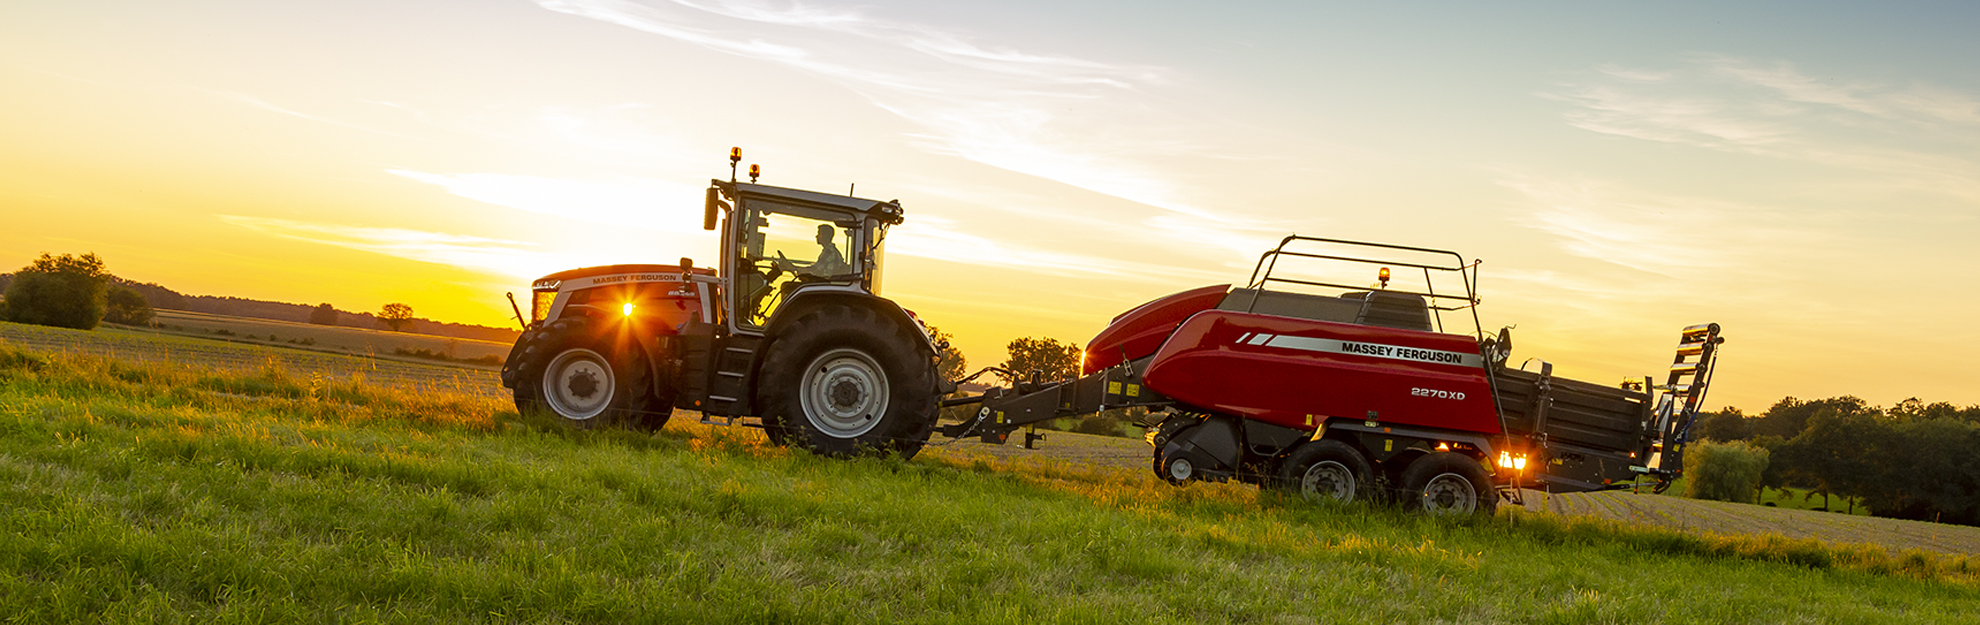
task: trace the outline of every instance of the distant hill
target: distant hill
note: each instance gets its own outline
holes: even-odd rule
[[[130,288],[142,295],[153,308],[305,323],[310,323],[311,314],[319,307],[312,305],[218,296],[187,295],[154,283],[140,283],[112,276],[112,283]],[[519,331],[515,329],[433,321],[416,317],[406,331],[419,334],[511,343],[517,339]],[[380,328],[385,326],[371,312],[354,312],[338,309],[336,325],[361,328]],[[0,274],[0,294],[11,284],[12,274]]]

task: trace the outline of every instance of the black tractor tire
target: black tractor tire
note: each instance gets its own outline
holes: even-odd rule
[[[1402,473],[1403,492],[1400,502],[1408,509],[1421,511],[1434,516],[1474,514],[1482,516],[1493,516],[1499,497],[1489,475],[1477,461],[1467,456],[1451,452],[1436,452],[1417,458]]]
[[[518,412],[543,411],[574,427],[587,430],[618,426],[656,431],[665,425],[672,413],[672,398],[656,391],[655,371],[645,354],[631,340],[617,341],[594,330],[591,318],[560,319],[523,337],[513,368],[514,397]]]
[[[772,442],[804,448],[825,456],[894,455],[909,459],[918,452],[933,432],[938,413],[934,356],[925,351],[911,329],[872,309],[831,303],[804,315],[778,332],[761,367],[756,396],[764,427]]]
[[[1272,484],[1276,488],[1297,494],[1309,501],[1317,503],[1344,503],[1375,498],[1376,484],[1372,466],[1362,453],[1351,446],[1338,440],[1322,439],[1301,444],[1280,463],[1278,474]]]

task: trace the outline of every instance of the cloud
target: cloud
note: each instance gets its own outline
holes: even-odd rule
[[[275,105],[250,95],[236,92],[207,90],[201,88],[204,92],[241,103],[260,110],[291,116],[340,127],[399,138],[423,141],[429,141],[429,139],[367,127],[297,111]]]
[[[527,242],[396,228],[356,226],[223,214],[214,216],[223,222],[271,236],[382,254],[416,261],[448,265],[526,279],[542,275],[546,268],[560,265],[558,258],[526,248],[537,245]]]
[[[820,8],[800,3],[780,4],[740,1],[635,3],[622,0],[538,0],[545,9],[608,22],[738,56],[786,65],[842,85],[921,129],[911,136],[917,147],[1122,198],[1179,213],[1208,217],[1210,212],[1193,205],[1147,158],[1236,152],[1188,144],[1163,129],[1201,122],[1152,105],[1140,90],[1166,82],[1159,68],[1033,53],[979,43],[966,36],[926,25],[885,20],[856,11]],[[1135,128],[1139,136],[1118,132],[1123,128]]]
[[[390,169],[386,172],[443,188],[452,194],[482,202],[547,215],[616,226],[695,235],[701,235],[700,188],[651,180],[579,181],[536,176],[490,173],[437,173]],[[1046,250],[971,234],[951,220],[935,215],[922,215],[890,231],[888,253],[964,263],[1059,274],[1081,274],[1127,278],[1175,275],[1174,269],[1151,270],[1150,264],[1122,262],[1093,256]],[[411,231],[371,230],[285,222],[281,232],[301,231],[336,234],[338,242],[387,240]],[[696,198],[690,209],[683,198]]]
[[[1945,196],[1960,203],[1980,202],[1980,164],[1969,155],[1980,152],[1980,99],[1934,86],[1898,86],[1842,80],[1806,73],[1785,62],[1762,62],[1719,56],[1704,56],[1676,69],[1654,71],[1603,65],[1588,77],[1540,95],[1572,105],[1561,114],[1570,126],[1598,133],[1829,167],[1853,173],[1848,184]]]
[[[952,221],[941,217],[924,216],[890,229],[887,242],[887,253],[969,264],[999,267],[1056,275],[1083,276],[1170,283],[1180,275],[1212,280],[1228,280],[1229,276],[1221,272],[1177,268],[1145,262],[1124,261],[1088,255],[1041,249],[988,238],[966,232]]]
[[[1668,197],[1589,180],[1561,180],[1506,173],[1498,183],[1525,196],[1528,212],[1514,221],[1557,238],[1561,249],[1574,255],[1681,281],[1709,280],[1723,274],[1723,270],[1736,269],[1748,279],[1762,276],[1787,250],[1816,248],[1834,239],[1810,230],[1784,226],[1796,222],[1773,209],[1704,198]]]
[[[386,168],[387,173],[442,187],[454,195],[486,203],[569,219],[659,231],[688,233],[700,231],[700,188],[669,182],[639,179],[625,179],[607,182],[571,180],[538,176],[492,173],[436,173]]]

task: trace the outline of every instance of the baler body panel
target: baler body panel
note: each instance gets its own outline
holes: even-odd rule
[[[1150,355],[1156,352],[1180,324],[1197,313],[1214,308],[1226,297],[1231,285],[1226,284],[1199,288],[1174,294],[1148,302],[1114,318],[1107,327],[1087,344],[1081,374],[1085,375]]]
[[[1493,434],[1502,433],[1477,342],[1465,336],[1209,309],[1184,321],[1157,351],[1144,376],[1148,388],[1202,410],[1237,415],[1278,425],[1310,430],[1326,417]]]

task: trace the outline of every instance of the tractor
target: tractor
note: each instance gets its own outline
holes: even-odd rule
[[[513,392],[518,411],[546,413],[579,428],[622,427],[657,430],[679,409],[698,411],[703,421],[762,427],[771,441],[827,455],[890,454],[911,458],[935,429],[938,398],[954,389],[936,373],[941,349],[917,316],[881,295],[884,244],[888,228],[903,222],[901,203],[757,184],[760,168],[750,165],[750,183],[735,180],[740,148],[730,154],[731,178],[711,180],[705,199],[704,229],[721,233],[721,257],[708,268],[683,257],[677,265],[633,264],[581,268],[546,275],[532,284],[528,317],[509,296],[524,330],[502,367],[501,380]]]

